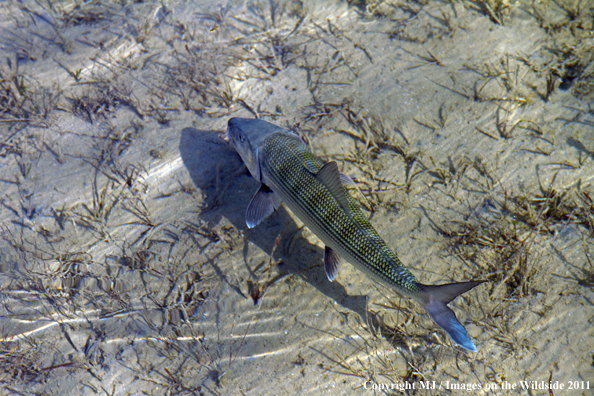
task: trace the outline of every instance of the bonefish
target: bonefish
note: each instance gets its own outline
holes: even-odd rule
[[[341,257],[375,279],[393,288],[400,294],[412,298],[422,305],[437,325],[444,329],[457,344],[471,351],[477,350],[464,328],[447,304],[457,296],[484,282],[476,281],[438,285],[424,285],[405,267],[364,216],[356,202],[343,186],[353,181],[348,177],[339,173],[336,161],[324,163],[312,153],[299,136],[286,129],[258,119],[231,118],[228,122],[227,134],[252,176],[262,184],[251,200],[246,211],[246,223],[249,228],[255,227],[283,203],[325,244],[324,261],[325,272],[329,280],[333,281],[337,273]]]

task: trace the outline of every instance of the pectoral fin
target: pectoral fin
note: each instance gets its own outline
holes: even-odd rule
[[[326,187],[344,211],[350,214],[350,211],[342,180],[336,162],[332,161],[327,163],[319,170],[315,176],[318,181]]]
[[[268,186],[262,184],[249,203],[246,213],[246,224],[248,228],[253,228],[273,213],[273,211],[279,207],[281,201]]]
[[[325,271],[328,278],[331,283],[335,278],[337,273],[340,265],[340,257],[330,248],[326,245],[324,255],[324,261]]]

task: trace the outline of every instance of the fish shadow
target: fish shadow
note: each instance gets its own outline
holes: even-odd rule
[[[582,142],[571,137],[566,138],[566,143],[571,146],[575,148],[579,151],[585,154],[594,158],[594,151],[589,151],[586,147]]]
[[[319,291],[342,306],[359,314],[365,322],[367,316],[367,296],[359,295],[351,296],[339,282],[329,282],[323,269],[323,249],[310,243],[304,238],[295,238],[291,248],[287,250],[287,237],[298,232],[299,228],[290,216],[284,206],[275,211],[270,217],[253,229],[246,228],[245,213],[247,206],[258,187],[258,182],[253,179],[243,164],[241,159],[232,146],[221,137],[221,132],[184,128],[181,133],[179,148],[182,160],[194,184],[203,192],[206,206],[199,216],[211,226],[219,223],[222,217],[227,218],[235,227],[243,232],[245,239],[244,254],[247,254],[247,240],[266,252],[273,252],[276,237],[282,232],[283,238],[273,257],[276,261],[281,260],[282,264],[277,266],[278,274],[274,279],[281,279],[287,275],[293,274],[300,277]],[[217,272],[225,279],[226,275],[216,268]],[[247,263],[250,257],[244,257]],[[274,287],[273,281],[268,287]]]

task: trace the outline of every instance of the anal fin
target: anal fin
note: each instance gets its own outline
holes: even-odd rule
[[[253,228],[273,213],[274,210],[280,206],[280,200],[268,186],[261,184],[260,188],[252,198],[246,211],[246,224],[248,228]]]

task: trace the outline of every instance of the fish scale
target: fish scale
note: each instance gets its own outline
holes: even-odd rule
[[[277,192],[293,212],[302,212],[300,217],[308,227],[323,230],[323,232],[314,232],[327,245],[336,250],[343,256],[361,269],[389,285],[400,288],[406,294],[420,292],[419,282],[402,264],[395,254],[391,251],[364,216],[352,197],[345,191],[352,216],[348,217],[330,193],[314,176],[324,165],[320,159],[313,155],[299,139],[283,133],[277,133],[268,137],[264,143],[266,169],[271,173],[270,179],[275,181],[268,187]],[[295,205],[288,203],[295,200]],[[325,239],[326,233],[330,237]]]
[[[246,211],[246,225],[253,228],[266,218],[283,202],[325,245],[324,262],[327,276],[332,282],[338,270],[338,257],[342,257],[373,278],[395,289],[399,293],[412,298],[424,307],[436,324],[446,331],[457,344],[471,351],[477,350],[464,328],[447,304],[456,297],[480,284],[483,280],[437,285],[427,285],[420,283],[391,250],[365,217],[356,202],[342,185],[343,179],[352,181],[348,177],[339,175],[336,163],[330,162],[325,164],[311,152],[306,144],[296,135],[285,129],[259,119],[231,118],[228,122],[227,134],[252,176],[262,184],[250,202]]]

